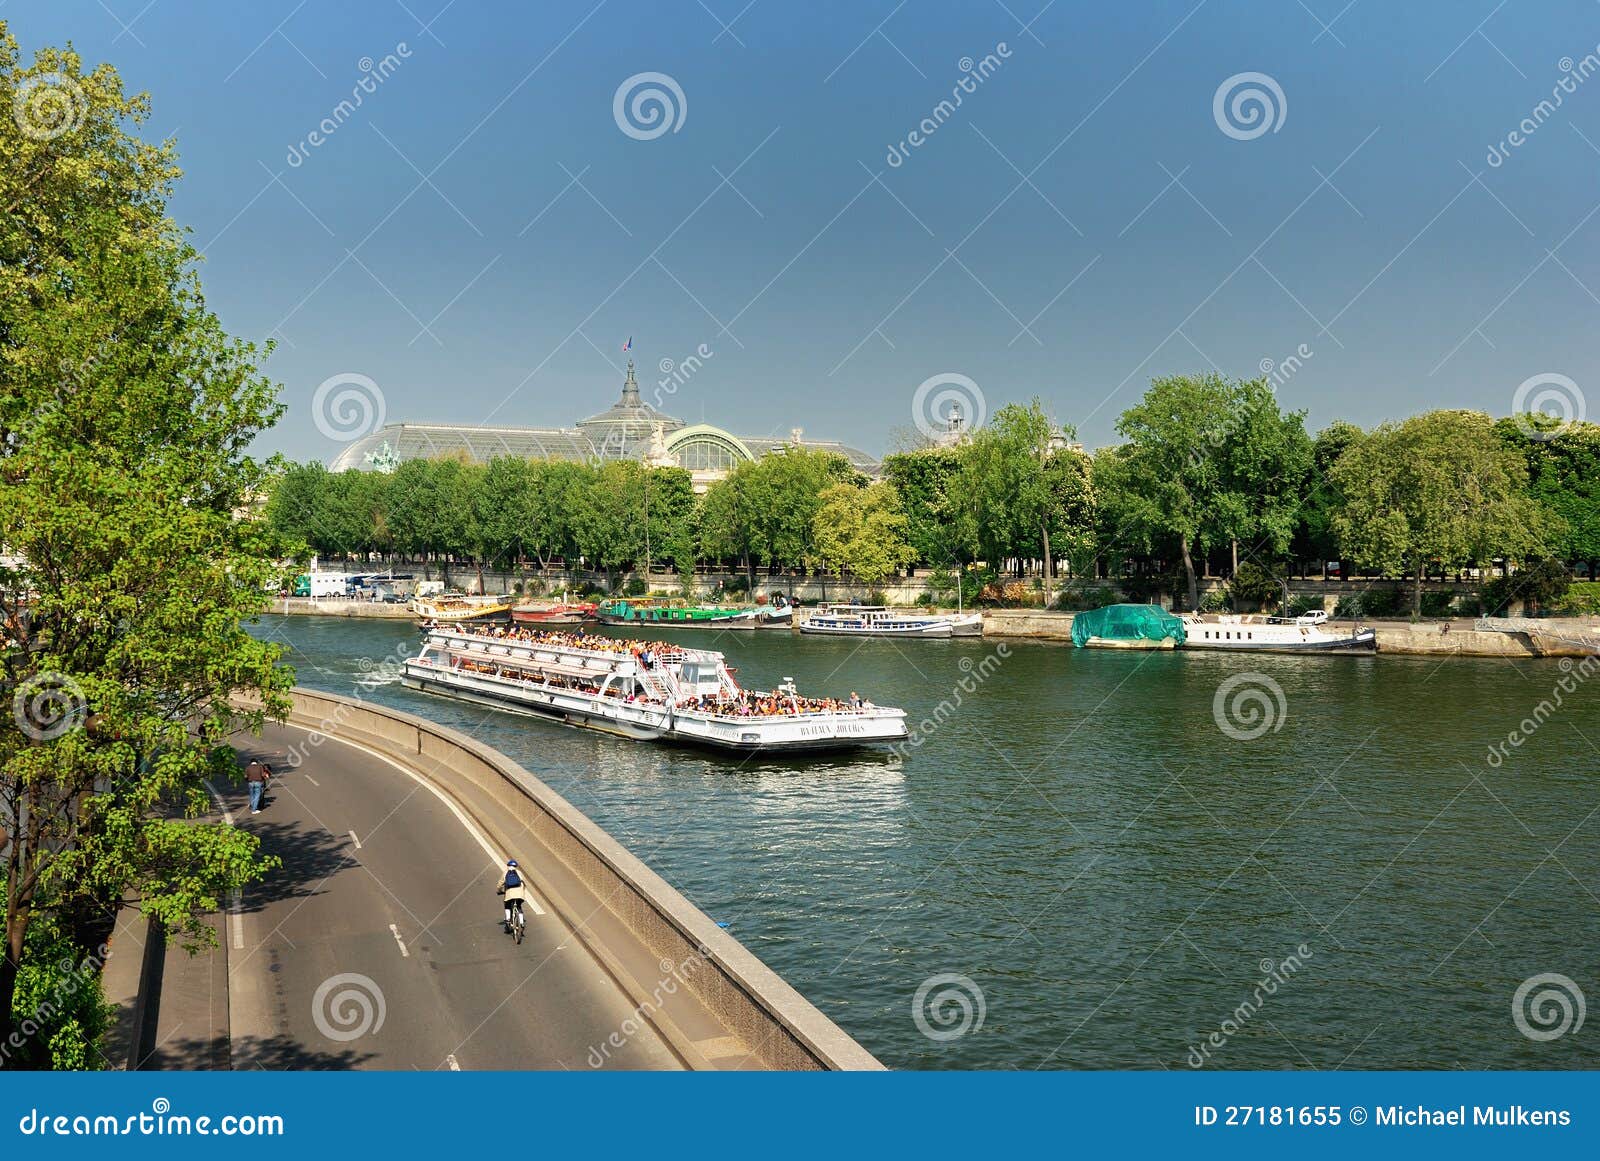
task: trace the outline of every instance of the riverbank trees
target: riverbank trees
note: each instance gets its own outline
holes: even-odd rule
[[[7,1067],[95,1067],[99,1022],[94,956],[125,899],[178,935],[203,941],[212,930],[202,920],[228,893],[271,869],[253,834],[198,818],[212,809],[204,781],[238,774],[228,740],[241,723],[229,699],[247,692],[263,707],[241,719],[259,727],[264,713],[286,713],[291,672],[277,666],[278,650],[247,635],[241,623],[262,611],[276,574],[268,529],[243,512],[246,498],[267,486],[266,470],[243,451],[279,415],[275,387],[257,372],[262,353],[229,337],[206,307],[195,272],[198,256],[165,210],[179,172],[172,144],[150,145],[129,132],[149,115],[145,97],[128,95],[109,65],[85,71],[76,53],[45,48],[26,66],[9,31],[0,26],[0,205],[0,506],[0,540],[9,552],[0,574],[0,823],[4,919],[0,974],[0,1063]],[[40,1004],[63,991],[85,1002]]]
[[[1173,593],[1195,608],[1202,575],[1233,577],[1232,598],[1275,591],[1304,562],[1411,578],[1414,608],[1419,575],[1523,564],[1546,555],[1567,562],[1600,560],[1600,427],[1523,417],[1494,421],[1478,412],[1437,412],[1370,433],[1338,420],[1311,438],[1301,413],[1282,409],[1268,380],[1236,381],[1211,374],[1159,378],[1118,420],[1125,442],[1086,455],[1036,401],[1000,407],[990,422],[958,442],[889,455],[882,466],[885,489],[873,492],[843,458],[793,446],[741,465],[697,498],[681,470],[640,465],[496,460],[484,467],[412,460],[390,476],[367,472],[332,475],[316,464],[290,467],[267,508],[274,526],[328,555],[386,543],[448,560],[585,564],[617,574],[644,565],[647,491],[649,558],[678,568],[735,565],[754,586],[756,568],[835,570],[872,585],[906,565],[931,568],[946,590],[959,581],[971,596],[1000,573],[1035,578],[1036,600],[1048,601],[1056,568],[1105,595],[1113,584],[1137,599]],[[416,494],[429,496],[421,517],[444,529],[426,540],[411,532]],[[447,497],[472,518],[464,523],[437,511]],[[848,507],[852,500],[872,504],[864,514]]]
[[[1491,418],[1480,412],[1440,410],[1379,427],[1341,454],[1331,473],[1342,500],[1332,525],[1345,549],[1357,559],[1395,574],[1409,573],[1414,581],[1412,615],[1421,616],[1422,581],[1431,566],[1473,563],[1499,557],[1521,560],[1544,555],[1554,541],[1559,523],[1547,506],[1529,493],[1527,463],[1497,435]]]

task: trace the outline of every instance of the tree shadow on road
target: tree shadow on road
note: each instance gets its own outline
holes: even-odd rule
[[[356,860],[350,855],[348,838],[332,836],[323,830],[308,831],[289,823],[260,823],[259,818],[250,829],[261,839],[261,853],[277,856],[283,863],[260,881],[250,885],[243,893],[242,910],[253,912],[285,900],[305,898],[319,894],[323,883],[340,870],[357,866]]]
[[[273,1071],[337,1071],[361,1068],[374,1058],[374,1054],[350,1048],[326,1050],[296,1042],[286,1035],[268,1037],[235,1037],[230,1048],[226,1039],[209,1037],[175,1038],[159,1046],[143,1066],[144,1070],[195,1071],[256,1070]]]

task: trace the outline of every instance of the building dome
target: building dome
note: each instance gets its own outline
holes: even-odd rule
[[[620,399],[608,409],[578,422],[577,428],[594,446],[603,458],[632,456],[643,447],[648,447],[658,424],[668,433],[684,427],[683,421],[665,414],[642,401],[635,376],[633,363],[630,359]]]

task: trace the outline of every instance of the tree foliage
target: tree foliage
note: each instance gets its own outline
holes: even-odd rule
[[[917,558],[905,535],[908,522],[892,486],[884,481],[863,487],[845,483],[831,485],[822,492],[814,523],[814,559],[827,567],[852,574],[867,585],[876,585]]]
[[[290,674],[277,666],[278,650],[246,634],[241,623],[263,610],[276,576],[272,535],[244,506],[268,484],[268,468],[244,454],[253,438],[277,417],[276,389],[257,372],[260,352],[228,337],[205,305],[195,273],[197,255],[165,211],[178,171],[172,144],[150,145],[129,132],[147,117],[146,99],[127,95],[109,65],[85,73],[76,53],[45,49],[25,68],[10,33],[0,26],[0,104],[14,114],[0,119],[0,341],[0,540],[14,557],[0,573],[5,642],[0,697],[18,712],[0,717],[0,826],[11,838],[4,850],[5,927],[0,976],[0,1041],[11,1033],[17,988],[34,924],[51,916],[104,915],[127,898],[174,930],[201,939],[210,933],[199,917],[268,867],[250,833],[194,820],[210,806],[203,780],[236,773],[229,738],[242,722],[229,703],[235,694],[252,693],[266,712],[284,713]],[[71,89],[76,103],[36,105],[41,87]],[[62,123],[38,120],[65,108],[76,112]],[[261,709],[241,719],[259,727]]]
[[[1525,460],[1498,437],[1489,416],[1473,411],[1441,410],[1382,426],[1343,453],[1333,469],[1333,480],[1344,498],[1333,524],[1348,554],[1362,563],[1394,573],[1409,572],[1415,580],[1413,616],[1421,616],[1421,581],[1430,565],[1468,566],[1498,558],[1522,559],[1543,554],[1559,530],[1558,521],[1527,492],[1528,476]]]

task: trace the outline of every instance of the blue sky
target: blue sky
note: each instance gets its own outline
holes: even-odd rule
[[[630,334],[648,399],[663,360],[712,353],[663,403],[667,411],[755,436],[803,429],[880,452],[913,423],[918,386],[940,374],[969,377],[987,410],[1037,394],[1091,446],[1115,440],[1114,421],[1156,375],[1211,369],[1243,377],[1306,350],[1278,393],[1316,428],[1339,416],[1366,425],[1440,405],[1504,412],[1530,376],[1564,375],[1600,409],[1600,74],[1579,81],[1584,56],[1600,53],[1600,5],[1591,0],[1302,0],[854,2],[518,3],[274,0],[242,5],[171,0],[10,0],[0,10],[25,51],[70,39],[89,62],[109,60],[155,103],[150,135],[176,134],[187,174],[172,209],[204,251],[207,297],[234,334],[279,342],[268,366],[290,410],[262,445],[301,458],[331,458],[343,446],[318,428],[315,389],[336,374],[371,378],[388,420],[565,424],[612,401]],[[675,129],[657,135],[613,115],[618,87],[643,72],[672,78]],[[1248,72],[1271,78],[1269,131],[1214,115],[1219,88]],[[318,146],[303,144],[380,60],[394,66]],[[1515,146],[1502,144],[1565,77],[1572,89]],[[937,128],[888,161],[925,117]],[[966,77],[960,108],[934,114]]]

